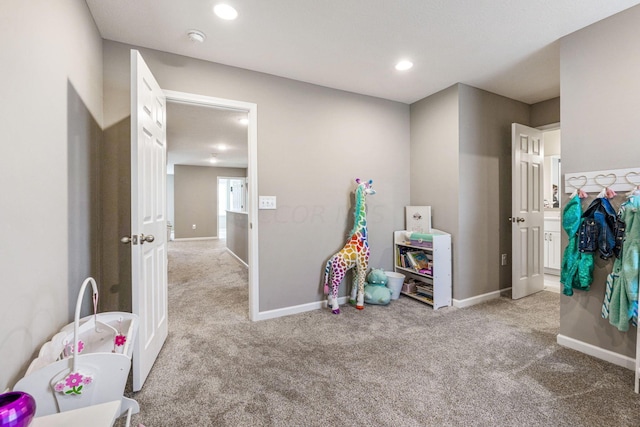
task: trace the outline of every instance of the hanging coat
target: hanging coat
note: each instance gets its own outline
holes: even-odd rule
[[[620,253],[622,239],[620,238],[624,233],[625,224],[620,219],[609,201],[606,197],[596,197],[582,215],[582,221],[579,228],[579,239],[578,248],[580,252],[599,252],[602,259],[607,259],[613,256],[619,257]]]
[[[640,196],[633,196],[621,206],[619,216],[626,224],[620,257],[616,259],[611,273],[607,279],[607,286],[601,316],[609,318],[609,322],[619,330],[628,331],[630,321],[637,323],[640,252]]]
[[[562,222],[563,228],[567,234],[569,241],[567,246],[564,250],[561,269],[561,278],[560,280],[563,285],[563,294],[570,296],[573,295],[573,289],[589,290],[593,277],[594,260],[593,253],[581,252],[578,249],[578,231],[580,227],[582,214],[581,201],[577,194],[569,200],[563,211]]]

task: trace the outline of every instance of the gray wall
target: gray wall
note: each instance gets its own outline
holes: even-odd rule
[[[622,168],[638,167],[640,159],[640,147],[637,130],[640,107],[640,30],[640,7],[636,6],[626,11],[570,35],[561,40],[561,67],[562,165],[563,173],[571,173]],[[560,334],[634,358],[635,352],[636,329],[632,327],[628,333],[621,333],[599,315],[604,293],[606,275],[611,271],[612,261],[604,262],[598,258],[590,292],[576,292],[572,297],[562,296]],[[566,203],[568,194],[562,193],[562,203]],[[618,197],[614,203],[617,207],[622,198]],[[591,201],[583,201],[583,209]],[[564,236],[563,247],[567,244]]]
[[[560,98],[558,97],[531,105],[530,124],[531,127],[537,127],[560,122]]]
[[[174,201],[175,197],[174,186],[174,174],[168,174],[167,177],[167,220],[173,225],[175,225],[175,216]]]
[[[247,264],[249,263],[248,256],[248,214],[244,212],[239,212],[227,211],[226,218],[226,229],[227,233],[226,238],[226,245],[228,249],[236,255],[236,256]]]
[[[421,206],[429,204],[432,208],[432,227],[451,233],[458,225],[458,200],[456,196],[459,186],[459,105],[458,94],[459,86],[457,84],[411,105],[411,136],[410,155],[411,177],[410,189],[411,205]]]
[[[243,168],[232,168],[174,165],[174,191],[175,239],[217,237],[218,223],[218,213],[217,206],[218,188],[217,177],[246,177],[247,170]],[[191,228],[195,223],[196,229]]]
[[[460,108],[459,177],[459,188],[455,193],[459,199],[459,223],[456,249],[458,264],[453,298],[462,299],[495,291],[511,286],[511,263],[501,267],[500,256],[505,253],[511,261],[511,223],[507,220],[511,215],[511,139],[511,123],[528,125],[530,107],[526,104],[466,85],[460,84],[459,91]]]
[[[93,160],[101,136],[98,128],[102,120],[102,43],[85,2],[74,0],[61,0],[54,2],[3,2],[0,57],[2,81],[2,101],[0,105],[0,128],[4,137],[0,149],[0,182],[4,183],[0,213],[0,230],[3,242],[0,246],[0,270],[2,274],[0,285],[0,391],[14,385],[44,342],[62,326],[70,322],[80,284],[78,279],[92,272],[95,255],[82,253],[93,246],[85,241],[94,236],[95,211],[84,212],[94,201],[95,184],[82,160]]]
[[[433,210],[433,227],[452,233],[453,267],[453,299],[464,299],[494,291],[510,286],[510,266],[500,267],[500,253],[511,254],[511,227],[506,220],[511,214],[511,122],[528,124],[530,107],[526,104],[465,85],[458,84],[411,105],[411,205],[431,205]]]
[[[146,49],[139,50],[163,89],[180,91],[256,103],[258,108],[258,194],[277,196],[278,210],[260,210],[259,215],[259,256],[260,310],[263,311],[323,300],[321,283],[323,268],[327,259],[344,245],[353,220],[352,209],[355,178],[372,179],[378,194],[368,199],[369,211],[368,219],[371,251],[370,265],[388,269],[392,267],[392,231],[403,228],[403,207],[409,203],[409,105],[355,94],[250,71]],[[104,41],[104,115],[106,128],[116,125],[129,117],[129,46],[113,42]],[[128,137],[117,143],[129,145]]]

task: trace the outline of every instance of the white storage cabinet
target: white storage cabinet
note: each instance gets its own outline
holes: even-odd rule
[[[405,275],[407,279],[405,281],[412,279],[425,283],[432,286],[432,298],[413,292],[401,291],[402,295],[415,299],[430,305],[435,309],[452,305],[452,284],[451,261],[451,235],[441,230],[432,229],[430,234],[433,236],[432,247],[426,247],[421,244],[412,243],[409,239],[410,232],[404,231],[394,231],[394,270]],[[421,273],[412,268],[402,265],[402,254],[408,251],[423,251],[432,261],[432,274]]]

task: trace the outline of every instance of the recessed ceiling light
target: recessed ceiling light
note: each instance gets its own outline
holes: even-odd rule
[[[214,164],[218,162],[217,157],[218,154],[216,153],[212,153],[211,156],[210,161],[209,159],[210,163]]]
[[[190,30],[186,33],[191,41],[201,43],[206,39],[206,35],[201,31],[197,30]]]
[[[395,65],[396,70],[403,71],[407,70],[413,67],[413,63],[411,61],[405,60],[403,60],[399,62]]]
[[[242,118],[238,120],[240,124],[245,125],[247,125],[249,122],[248,118]]]
[[[218,144],[218,146],[217,146],[220,151],[224,151],[228,148],[227,147],[226,145],[221,143],[222,144]]]
[[[232,6],[225,4],[217,4],[214,8],[214,13],[222,19],[229,20],[233,20],[237,18],[238,12]]]

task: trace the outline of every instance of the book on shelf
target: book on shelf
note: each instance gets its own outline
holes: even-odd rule
[[[426,253],[422,251],[412,251],[407,253],[408,257],[409,257],[412,264],[417,270],[431,270],[431,262]]]

